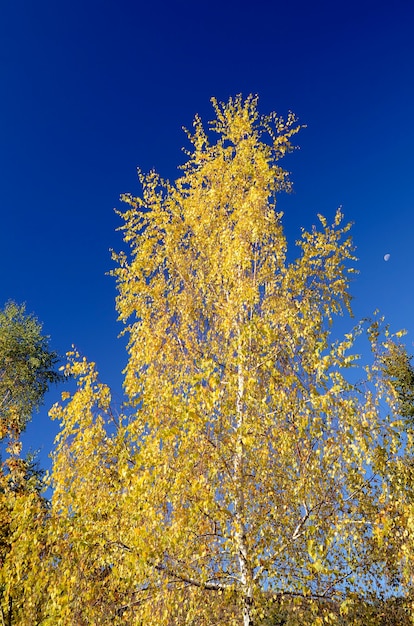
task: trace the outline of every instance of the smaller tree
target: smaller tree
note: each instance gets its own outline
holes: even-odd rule
[[[56,352],[49,350],[49,337],[42,334],[42,326],[32,314],[26,314],[24,305],[19,305],[13,302],[8,302],[4,309],[0,311],[0,440],[8,436],[18,437],[24,429],[34,410],[39,407],[50,384],[56,382],[61,378],[56,368],[58,358]]]
[[[38,468],[33,456],[21,457],[22,446],[20,437],[35,409],[39,407],[50,384],[59,381],[62,377],[56,369],[57,353],[49,349],[49,338],[42,333],[42,326],[34,316],[26,313],[25,306],[10,302],[0,312],[0,441],[5,443],[5,456],[0,465],[0,613],[1,623],[8,626],[20,623],[20,610],[24,603],[22,583],[25,573],[36,566],[37,550],[32,550],[37,532],[43,525],[47,509],[47,502],[41,494],[43,487],[42,473]]]
[[[383,373],[394,389],[397,395],[399,406],[399,414],[408,420],[413,421],[414,415],[414,368],[411,362],[411,358],[408,354],[404,346],[400,344],[392,343],[389,347],[388,351],[384,356],[382,360]]]
[[[411,611],[414,607],[414,496],[414,368],[405,346],[397,342],[388,342],[385,351],[380,360],[380,367],[384,378],[388,385],[390,395],[394,397],[394,415],[401,420],[402,440],[403,446],[400,454],[387,464],[387,472],[384,478],[384,510],[379,513],[375,531],[379,549],[383,551],[388,570],[388,577],[394,587],[403,589],[398,609]],[[386,605],[387,611],[395,608],[391,602]]]

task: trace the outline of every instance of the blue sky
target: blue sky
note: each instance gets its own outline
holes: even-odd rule
[[[0,4],[0,219],[0,304],[10,299],[25,303],[41,320],[54,348],[62,355],[74,344],[99,367],[102,379],[110,383],[121,397],[121,373],[126,357],[114,306],[115,288],[113,279],[106,275],[112,266],[109,249],[122,247],[115,208],[122,208],[118,198],[122,192],[139,192],[135,167],[156,168],[164,177],[175,178],[178,165],[184,161],[182,125],[190,126],[196,112],[206,121],[212,117],[211,96],[224,100],[238,93],[259,93],[261,111],[295,112],[306,129],[297,137],[300,148],[283,163],[292,173],[294,193],[278,200],[292,246],[302,226],[311,227],[319,211],[331,218],[340,204],[347,219],[353,221],[360,273],[353,286],[355,317],[368,316],[378,307],[394,329],[407,328],[407,346],[414,346],[413,246],[414,230],[413,124],[414,98],[414,6],[412,2],[320,2],[261,0],[255,2],[174,0],[153,2],[102,0],[41,1],[17,0]],[[27,430],[26,443],[40,449],[44,467],[58,426],[50,423],[46,412],[61,393],[56,389],[47,394],[45,406]],[[392,254],[388,263],[382,259],[385,253]]]

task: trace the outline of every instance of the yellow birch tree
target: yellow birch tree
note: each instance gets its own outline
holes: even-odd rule
[[[50,605],[51,624],[121,623],[164,626],[253,626],[266,617],[268,598],[288,602],[292,612],[291,624],[338,623],[351,610],[352,597],[376,592],[383,582],[385,557],[376,552],[374,527],[389,504],[390,491],[384,478],[388,461],[397,457],[401,446],[401,422],[394,416],[396,397],[381,376],[378,354],[393,340],[380,338],[378,323],[367,328],[373,363],[362,371],[363,383],[347,375],[357,359],[353,342],[363,332],[361,324],[339,341],[332,334],[334,317],[350,309],[349,280],[354,258],[349,229],[338,210],[331,225],[320,215],[320,227],[301,234],[298,259],[290,261],[275,194],[290,187],[287,172],[279,166],[299,128],[294,116],[259,115],[256,97],[237,97],[223,104],[213,100],[215,118],[207,131],[198,116],[188,137],[192,146],[180,177],[172,184],[155,173],[141,174],[142,196],[124,196],[123,233],[130,252],[116,254],[117,307],[129,338],[125,385],[129,414],[112,429],[102,416],[110,413],[109,390],[98,383],[95,369],[74,354],[70,372],[79,375],[79,388],[67,402],[53,411],[63,424],[52,473],[56,553],[48,574],[58,580]]]

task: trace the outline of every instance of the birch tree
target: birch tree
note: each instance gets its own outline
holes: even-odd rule
[[[332,223],[319,215],[319,226],[300,235],[297,259],[289,252],[276,202],[277,193],[291,189],[288,175],[278,162],[293,149],[292,141],[299,128],[294,116],[259,115],[256,98],[234,98],[223,104],[213,100],[215,118],[207,130],[197,116],[192,131],[187,133],[191,146],[180,176],[172,184],[154,172],[140,174],[141,196],[123,195],[128,208],[121,214],[127,251],[116,254],[117,308],[128,338],[128,362],[125,370],[126,416],[115,424],[111,420],[109,389],[99,384],[96,371],[75,354],[68,368],[79,377],[79,389],[53,412],[62,424],[52,477],[54,492],[52,512],[57,525],[59,564],[52,560],[51,576],[61,573],[53,601],[53,624],[113,623],[208,626],[251,626],[265,620],[269,599],[287,603],[297,624],[339,623],[351,609],[352,597],[377,592],[385,580],[385,557],[375,549],[375,532],[391,496],[384,479],[388,462],[401,451],[401,423],[395,415],[396,395],[381,375],[380,354],[393,342],[391,337],[381,337],[379,324],[359,324],[339,341],[334,333],[336,316],[350,313],[349,283],[355,261],[349,226],[338,209]],[[364,334],[371,360],[358,377],[351,368],[359,364],[353,343]],[[100,570],[104,583],[87,578]]]

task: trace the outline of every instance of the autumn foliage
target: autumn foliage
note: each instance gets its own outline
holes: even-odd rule
[[[319,227],[302,232],[295,261],[289,251],[276,201],[279,192],[291,189],[288,174],[280,165],[300,127],[293,116],[259,115],[255,98],[236,98],[224,104],[213,101],[215,119],[206,130],[198,116],[188,137],[191,147],[179,178],[171,184],[154,172],[140,174],[141,196],[123,195],[128,208],[121,213],[126,251],[116,254],[117,308],[129,342],[124,388],[126,401],[121,411],[113,408],[110,389],[100,381],[94,364],[72,351],[65,372],[78,380],[75,393],[66,393],[50,414],[61,423],[50,481],[53,493],[49,512],[33,531],[39,562],[24,574],[27,607],[43,607],[39,621],[22,603],[18,624],[88,625],[119,624],[166,626],[249,626],[261,624],[380,624],[373,608],[386,596],[410,598],[412,550],[408,533],[414,517],[409,487],[412,432],[400,416],[398,388],[384,372],[384,360],[399,344],[378,321],[357,324],[340,339],[333,324],[338,315],[350,313],[349,283],[355,261],[349,226],[338,209],[332,223],[318,215]],[[354,342],[362,343],[370,354],[362,367]]]

